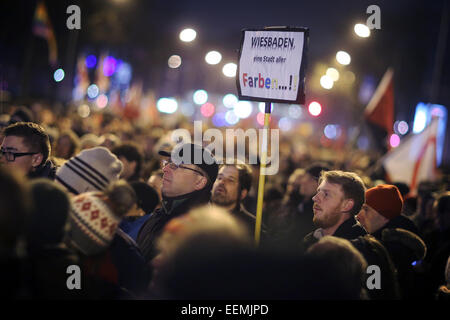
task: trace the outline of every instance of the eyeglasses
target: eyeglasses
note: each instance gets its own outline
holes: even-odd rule
[[[33,155],[39,153],[37,152],[31,152],[19,153],[15,153],[10,151],[6,151],[2,149],[0,149],[0,156],[2,157],[4,156],[8,162],[14,162],[17,157],[20,157],[28,155]]]
[[[163,167],[169,166],[168,167],[173,170],[177,170],[179,168],[193,171],[201,175],[202,176],[204,176],[204,174],[200,171],[187,167],[184,166],[180,164],[181,165],[178,165],[172,162],[164,159],[162,163]]]

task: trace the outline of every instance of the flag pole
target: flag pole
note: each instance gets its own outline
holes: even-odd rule
[[[265,171],[266,167],[268,144],[268,138],[269,122],[271,110],[271,102],[265,102],[265,108],[264,127],[261,146],[261,151],[260,168],[258,189],[257,210],[255,230],[255,242],[256,246],[259,246],[260,242],[261,229],[262,219],[262,213],[264,193],[265,177],[266,173]]]

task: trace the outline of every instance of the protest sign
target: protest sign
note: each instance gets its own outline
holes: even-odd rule
[[[240,100],[249,100],[267,102],[293,103],[304,104],[305,97],[304,88],[304,83],[306,64],[306,53],[309,33],[307,28],[271,27],[263,29],[244,29],[242,39],[239,58],[237,85]]]

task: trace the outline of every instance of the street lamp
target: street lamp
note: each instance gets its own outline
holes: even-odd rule
[[[364,24],[355,24],[354,29],[354,31],[359,37],[366,38],[370,36],[370,29]]]
[[[182,30],[179,35],[180,40],[184,42],[191,42],[196,39],[196,34],[197,34],[195,30],[189,28],[185,28],[187,29]]]

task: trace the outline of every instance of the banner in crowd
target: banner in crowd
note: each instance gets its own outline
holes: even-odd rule
[[[309,33],[307,28],[293,28],[281,27],[273,28],[269,27],[264,29],[256,30],[245,29],[243,32],[239,58],[237,84],[238,92],[240,100],[246,100],[287,103],[293,103],[304,104],[305,97],[304,88],[304,83],[306,64],[305,59]]]

